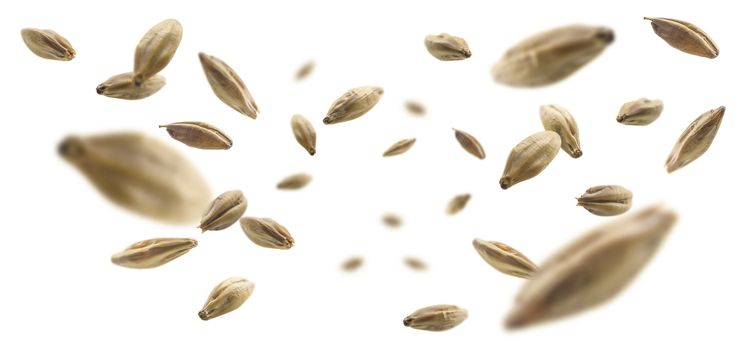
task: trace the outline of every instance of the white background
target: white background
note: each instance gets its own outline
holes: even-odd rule
[[[198,2],[28,1],[4,4],[0,20],[3,70],[1,89],[2,214],[0,347],[7,349],[54,347],[93,349],[213,348],[294,349],[302,348],[363,349],[720,348],[738,348],[740,239],[738,221],[738,90],[740,53],[733,1],[673,2],[584,1],[502,2],[487,1],[391,2],[244,1],[232,3],[211,0]],[[484,263],[471,246],[473,237],[506,242],[538,262],[581,233],[605,220],[574,206],[575,198],[590,186],[617,183],[634,191],[634,210],[661,200],[678,212],[680,220],[655,259],[626,291],[607,305],[571,318],[517,332],[506,332],[501,325],[522,280],[499,273]],[[144,131],[185,153],[202,171],[215,194],[239,187],[248,199],[247,216],[269,216],[289,228],[297,243],[290,251],[268,250],[252,244],[237,227],[201,235],[195,227],[172,227],[129,213],[107,202],[78,172],[54,153],[64,135],[125,130]],[[507,48],[533,33],[572,22],[613,27],[617,39],[599,58],[560,84],[538,89],[515,89],[493,83],[489,70]],[[541,175],[503,192],[497,184],[510,149],[524,137],[541,130],[538,107],[553,102],[567,107],[579,122],[584,157],[574,160],[562,152]],[[94,88],[110,76],[132,70],[134,47],[149,28],[167,17],[181,21],[185,35],[174,59],[163,72],[168,84],[152,97],[136,102],[96,96]],[[726,117],[710,150],[697,161],[669,176],[661,166],[682,130],[703,111],[727,105]],[[223,59],[242,76],[262,111],[257,121],[246,118],[220,102],[211,92],[196,56],[200,50]],[[195,237],[200,246],[166,266],[149,270],[132,270],[110,264],[110,255],[134,242],[155,237]],[[707,31],[720,47],[720,57],[711,60],[677,52],[656,36],[643,15],[687,19]],[[239,310],[208,322],[201,321],[196,315],[214,285],[230,276],[243,276],[257,283],[255,293]],[[204,121],[220,127],[235,140],[229,151],[193,150],[170,139],[158,124],[188,120]],[[320,123],[330,104],[346,90],[363,85],[381,85],[386,93],[373,111],[350,123],[327,126]],[[436,333],[404,328],[401,320],[417,308],[440,303],[454,303],[468,309],[470,318],[452,331]],[[24,46],[19,33],[23,27],[51,28],[69,39],[79,55],[71,63],[39,59]],[[648,127],[628,127],[613,120],[622,103],[642,97],[659,98],[666,104],[661,118]],[[447,32],[467,39],[474,56],[463,62],[437,62],[423,47],[425,35]],[[309,117],[318,132],[317,155],[311,158],[294,140],[288,122],[295,112]],[[487,149],[483,162],[465,153],[454,139],[452,127],[473,133]],[[279,179],[296,172],[309,172],[315,180],[300,192],[282,192],[274,188]],[[380,155],[392,142],[415,136],[418,142],[408,153],[390,159]],[[456,217],[443,214],[450,197],[471,191],[470,205]],[[423,119],[409,115],[402,105],[408,98],[422,102],[429,111]],[[342,273],[340,262],[357,254],[365,258],[365,265],[353,274]],[[385,212],[398,212],[406,222],[397,230],[384,227],[379,219]],[[306,81],[294,82],[295,69],[311,58],[317,67]],[[427,273],[410,270],[401,262],[405,256],[415,256],[430,264]]]

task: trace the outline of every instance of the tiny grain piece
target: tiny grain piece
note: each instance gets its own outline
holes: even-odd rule
[[[210,201],[211,195],[206,183],[194,166],[178,152],[158,140],[141,133],[131,132],[120,132],[87,136],[68,136],[58,146],[58,153],[79,170],[105,196],[113,202],[125,208],[154,219],[176,224],[193,224],[198,220]]]
[[[183,30],[181,25],[177,20],[171,19],[167,19],[157,24],[148,31],[142,38],[136,47],[134,67],[134,84],[138,86],[148,79],[164,69],[174,56],[177,49],[182,38]]]
[[[255,288],[255,284],[241,277],[233,277],[225,280],[220,283],[213,289],[208,298],[201,311],[198,312],[198,316],[203,320],[206,321],[233,311],[240,307],[251,295]]]
[[[189,238],[156,238],[138,242],[129,246],[121,252],[114,254],[111,258],[112,263],[120,266],[139,269],[152,268],[163,265],[186,253],[197,246],[197,241]]]
[[[518,183],[529,179],[537,175],[544,170],[549,163],[553,160],[558,153],[561,143],[559,135],[552,131],[544,131],[531,135],[522,141],[512,149],[508,158],[504,171],[500,180],[500,185],[502,189],[507,189]]]
[[[48,29],[24,28],[21,32],[22,38],[27,47],[35,54],[40,57],[47,59],[63,61],[69,61],[75,58],[76,52],[67,39],[53,31]]]
[[[402,218],[399,215],[391,213],[387,213],[382,217],[382,221],[388,226],[393,228],[397,228],[401,226],[403,221],[402,222]]]
[[[564,247],[541,266],[539,272],[527,281],[518,295],[514,306],[505,321],[505,326],[510,329],[519,328],[577,313],[608,301],[625,289],[649,261],[658,249],[675,222],[677,217],[675,212],[658,205],[654,205],[631,215],[598,227]]]
[[[620,123],[626,125],[632,125],[643,126],[648,125],[655,121],[660,116],[663,109],[663,103],[660,99],[652,100],[645,98],[641,98],[624,104],[623,104],[616,119]]]
[[[211,150],[226,150],[232,147],[233,143],[230,137],[214,126],[203,122],[192,121],[190,122],[179,122],[158,126],[161,128],[165,128],[172,138],[184,144],[195,148]]]
[[[375,106],[383,95],[384,91],[381,87],[369,86],[365,86],[352,89],[346,92],[335,101],[330,107],[325,118],[323,119],[323,123],[329,125],[353,120],[363,115]]]
[[[312,179],[311,175],[304,173],[299,173],[287,177],[280,181],[277,185],[277,189],[290,190],[297,190],[302,188],[308,184]]]
[[[445,331],[454,328],[463,322],[468,316],[467,310],[454,305],[435,305],[423,308],[417,310],[408,316],[404,318],[403,322],[404,326],[422,330],[433,331]]]
[[[632,204],[632,199],[633,195],[631,191],[621,186],[615,185],[609,185],[605,186],[597,186],[587,189],[583,195],[577,198],[577,206],[581,206],[593,214],[601,216],[612,216],[622,214],[629,210]]]
[[[411,101],[409,101],[405,102],[405,106],[408,112],[413,115],[419,116],[423,116],[426,112],[425,106],[418,102],[409,100]]]
[[[426,264],[421,260],[417,258],[411,257],[407,257],[404,259],[404,263],[409,267],[414,270],[422,271],[427,269],[427,264]]]
[[[582,156],[582,151],[580,146],[579,133],[578,127],[575,120],[569,111],[558,105],[551,104],[540,107],[540,115],[542,124],[545,130],[550,130],[555,132],[561,137],[561,148],[573,158],[578,158]]]
[[[451,199],[447,206],[446,211],[447,215],[453,215],[459,212],[464,209],[471,197],[471,193],[461,194],[457,195]]]
[[[428,35],[425,39],[425,45],[429,53],[434,57],[442,61],[448,61],[463,60],[469,58],[472,54],[465,40],[461,38],[446,33],[442,33],[438,35]]]
[[[457,140],[461,147],[465,150],[470,154],[482,160],[486,158],[485,152],[482,146],[477,139],[473,136],[465,132],[455,129],[453,129]]]
[[[133,83],[133,73],[129,72],[113,76],[96,87],[96,93],[108,97],[129,100],[139,100],[150,96],[159,91],[166,83],[166,79],[160,75],[156,75],[148,79],[138,86]]]
[[[515,249],[503,243],[492,241],[486,241],[476,238],[473,242],[473,246],[478,253],[488,264],[504,274],[524,278],[530,278],[538,271],[537,266],[524,255]]]
[[[300,67],[297,71],[295,75],[295,80],[299,81],[304,79],[313,72],[315,66],[315,62],[313,60],[309,60]]]
[[[515,87],[538,87],[555,83],[568,77],[598,56],[614,39],[614,33],[610,28],[580,25],[571,25],[557,28],[540,33],[524,40],[507,51],[499,61],[492,67],[492,74],[496,82]]]
[[[692,24],[684,21],[666,18],[648,17],[644,17],[644,20],[649,20],[655,33],[667,43],[671,46],[681,51],[694,55],[713,59],[719,55],[719,51],[716,45],[708,35],[699,28]]]
[[[413,146],[416,141],[416,138],[411,138],[407,139],[401,140],[395,143],[391,146],[383,153],[383,157],[388,157],[402,154],[406,152]]]
[[[714,139],[719,128],[725,112],[725,107],[722,106],[704,113],[690,124],[681,135],[671,152],[665,163],[667,172],[671,173],[683,167],[692,162],[701,156],[708,150]]]
[[[291,118],[291,125],[292,131],[297,142],[312,156],[316,153],[316,132],[309,120],[301,115],[297,114]]]
[[[249,91],[241,79],[231,67],[217,57],[211,56],[201,52],[198,56],[207,79],[215,95],[224,103],[240,113],[253,119],[256,119],[259,112],[259,109]]]
[[[211,202],[210,206],[202,216],[200,225],[198,226],[203,232],[211,230],[211,231],[222,230],[228,228],[241,218],[247,208],[247,200],[241,190],[232,190],[223,193]]]
[[[249,239],[259,246],[269,248],[286,250],[292,248],[295,242],[293,238],[286,228],[269,218],[244,217],[239,221],[243,231]]]
[[[351,272],[356,270],[362,266],[363,262],[363,258],[361,257],[353,257],[343,262],[341,266],[342,270],[346,271],[347,272]]]

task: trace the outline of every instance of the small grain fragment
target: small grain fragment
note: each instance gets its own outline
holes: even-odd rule
[[[426,114],[426,108],[421,103],[414,101],[409,101],[405,102],[405,107],[410,114],[417,116],[422,116]]]
[[[401,226],[403,222],[402,218],[399,215],[391,213],[386,213],[382,218],[383,223],[392,228],[397,228]]]
[[[300,81],[304,79],[310,75],[313,71],[315,67],[315,63],[313,60],[309,60],[300,67],[297,71],[295,75],[295,77],[296,81]]]
[[[411,257],[408,257],[404,258],[404,263],[409,267],[414,270],[421,271],[427,270],[427,264],[425,263],[421,260],[417,258]]]
[[[361,257],[353,257],[349,259],[342,263],[341,268],[343,270],[346,272],[351,272],[356,270],[362,266],[363,264],[363,258]]]

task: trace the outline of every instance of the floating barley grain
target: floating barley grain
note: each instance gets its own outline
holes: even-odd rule
[[[208,298],[201,311],[198,312],[198,316],[204,321],[209,320],[233,311],[240,307],[251,295],[254,292],[255,284],[241,277],[232,277],[221,282],[213,289]]]
[[[221,150],[225,150],[231,148],[233,143],[230,137],[214,126],[203,122],[191,121],[193,122],[179,122],[158,126],[161,128],[165,128],[170,136],[174,139],[194,148],[212,150],[216,149]]]
[[[59,154],[83,173],[104,196],[120,206],[151,218],[179,224],[189,224],[196,222],[207,206],[211,196],[207,185],[196,169],[187,159],[165,144],[144,134],[132,132],[121,132],[88,136],[68,136],[58,146]]]
[[[193,248],[197,246],[197,240],[186,238],[156,238],[138,242],[129,246],[121,252],[114,254],[111,258],[112,263],[121,266],[132,268],[141,269],[158,267],[167,263],[185,254]]]
[[[719,51],[716,45],[708,35],[699,28],[688,22],[674,19],[650,17],[644,17],[645,20],[649,20],[655,33],[667,43],[671,46],[683,52],[698,56],[709,58],[714,58],[719,55]]]
[[[241,218],[247,208],[247,200],[241,190],[231,190],[223,193],[213,200],[201,219],[201,223],[198,227],[204,232],[210,230],[214,231],[228,228]]]
[[[654,205],[629,216],[598,227],[561,249],[550,259],[541,265],[539,272],[526,282],[505,322],[507,329],[520,328],[570,315],[596,306],[611,299],[628,286],[656,252],[676,220],[676,213],[658,205]]]
[[[40,57],[47,59],[63,61],[69,61],[75,58],[76,52],[67,39],[49,29],[24,28],[21,32],[22,39],[28,48],[35,54]]]
[[[701,156],[708,150],[714,139],[719,128],[725,112],[725,107],[722,106],[716,109],[713,109],[704,113],[690,124],[681,135],[671,152],[665,163],[666,171],[671,173],[683,167],[692,162]]]

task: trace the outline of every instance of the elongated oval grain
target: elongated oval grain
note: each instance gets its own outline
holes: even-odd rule
[[[353,257],[344,261],[341,265],[341,269],[345,271],[346,272],[351,272],[356,270],[362,266],[363,264],[363,258],[361,257]]]
[[[287,177],[280,181],[277,185],[277,189],[290,190],[297,190],[302,188],[306,186],[312,179],[311,175],[304,173],[299,173]]]
[[[551,104],[540,107],[540,115],[542,124],[545,130],[550,130],[556,132],[561,139],[561,148],[573,158],[578,158],[583,155],[580,144],[578,127],[575,120],[569,111],[558,105]]]
[[[300,67],[297,71],[295,75],[295,79],[298,81],[302,80],[309,76],[313,71],[315,66],[315,62],[313,60],[309,60]]]
[[[201,218],[199,228],[204,232],[210,230],[222,230],[228,228],[240,219],[246,210],[248,205],[247,200],[241,190],[232,190],[223,193],[213,200]]]
[[[202,309],[198,313],[199,318],[206,321],[233,311],[240,307],[251,295],[254,291],[256,285],[244,278],[238,277],[233,277],[225,280],[218,284],[212,291]]]
[[[719,51],[716,45],[710,37],[702,30],[691,23],[675,19],[651,17],[644,17],[645,20],[649,20],[655,33],[667,43],[671,46],[683,52],[698,56],[709,58],[714,58],[719,55]]]
[[[654,205],[627,217],[599,226],[566,246],[547,261],[541,265],[539,272],[526,282],[505,322],[507,329],[520,328],[570,315],[594,307],[611,299],[628,286],[656,252],[674,224],[677,216],[674,212],[659,205]]]
[[[296,113],[291,119],[291,125],[292,131],[297,142],[312,156],[316,153],[316,133],[314,128],[308,119]]]
[[[464,194],[457,195],[451,199],[447,206],[446,211],[448,215],[453,215],[459,212],[464,209],[471,197],[472,194],[466,193]]]
[[[413,257],[408,257],[404,258],[404,264],[408,266],[410,268],[414,270],[421,271],[427,270],[427,264],[423,261],[417,258]]]
[[[434,331],[445,331],[453,328],[459,325],[468,318],[468,313],[466,309],[453,305],[440,304],[442,305],[435,305],[419,309],[403,319],[404,326],[421,330]]]
[[[516,87],[535,87],[549,85],[565,79],[598,56],[614,39],[614,33],[610,28],[581,25],[571,25],[555,28],[535,35],[526,39],[508,50],[500,60],[492,67],[492,75],[497,82]]]
[[[88,136],[69,136],[58,145],[59,154],[83,173],[101,193],[113,202],[125,208],[151,218],[171,223],[191,224],[197,221],[209,202],[211,195],[205,182],[196,169],[187,159],[165,144],[144,134],[133,132],[120,132]]]
[[[518,183],[532,178],[542,172],[558,153],[561,143],[559,135],[552,131],[544,131],[531,135],[522,141],[512,149],[509,156],[504,170],[499,182],[502,189],[506,189]]]
[[[156,238],[138,242],[129,246],[121,252],[114,254],[111,258],[112,263],[120,266],[139,269],[152,268],[161,266],[185,254],[193,248],[197,246],[197,241],[189,238]]]
[[[174,56],[182,38],[183,30],[181,25],[177,20],[171,19],[167,19],[153,26],[142,38],[138,44],[135,51],[134,70],[134,84],[138,86],[151,77],[155,76],[159,72],[166,67]]]
[[[159,75],[151,77],[138,86],[133,83],[133,73],[129,72],[116,75],[103,82],[96,87],[96,93],[108,97],[129,100],[139,100],[150,96],[156,93],[166,84],[166,80],[163,76]]]
[[[383,153],[383,157],[388,157],[402,154],[408,151],[416,142],[416,138],[412,138],[401,140],[395,143],[391,146]]]
[[[485,159],[486,155],[484,149],[477,139],[472,135],[460,130],[453,129],[455,134],[456,139],[463,149],[467,151],[470,154],[480,159]]]
[[[295,243],[293,238],[285,227],[282,226],[273,220],[268,218],[245,217],[240,220],[241,227],[248,238],[256,244],[262,247],[277,249],[290,249]]]
[[[476,238],[473,242],[473,246],[478,253],[484,260],[488,264],[497,270],[505,274],[517,277],[525,278],[529,278],[535,274],[538,270],[537,266],[524,255],[515,249],[501,242],[487,241]]]
[[[382,221],[386,226],[393,228],[397,228],[401,226],[403,222],[402,218],[398,215],[393,213],[388,213],[384,215],[383,214]]]
[[[369,86],[365,86],[352,89],[346,92],[336,100],[333,103],[330,107],[325,118],[323,119],[323,123],[329,125],[349,121],[358,118],[366,113],[375,106],[383,95],[384,91],[381,87]]]
[[[425,109],[424,105],[419,102],[410,100],[405,102],[405,107],[410,114],[417,116],[424,116],[426,112],[426,107]]]
[[[719,128],[725,112],[725,107],[722,106],[716,109],[713,109],[704,113],[690,124],[681,135],[671,152],[665,163],[667,172],[671,173],[683,167],[692,162],[701,156],[708,150],[714,139]]]
[[[215,95],[224,103],[240,113],[253,119],[256,119],[259,112],[259,109],[246,86],[234,70],[223,61],[213,56],[201,52],[198,56],[207,79]]]
[[[216,149],[221,150],[225,150],[231,148],[233,143],[230,137],[214,126],[203,122],[192,121],[188,122],[179,122],[159,126],[160,128],[164,127],[172,138],[194,148],[212,150]]]
[[[469,58],[472,54],[467,43],[464,39],[446,33],[442,33],[437,35],[428,35],[425,39],[425,45],[429,53],[434,57],[442,61],[448,61],[463,60]]]
[[[76,52],[67,39],[52,30],[47,29],[26,28],[20,31],[22,38],[27,47],[35,54],[40,57],[47,59],[63,61],[69,61],[76,57]]]
[[[640,99],[625,103],[621,108],[616,119],[619,123],[627,125],[637,125],[642,126],[651,124],[660,116],[663,109],[663,103],[660,99],[652,100],[645,98],[640,98]]]
[[[624,213],[630,209],[632,205],[632,199],[633,195],[631,191],[621,186],[615,185],[604,185],[602,186],[595,186],[588,189],[584,194],[577,198],[577,206],[581,206],[588,211],[596,215],[603,216],[612,216]]]

